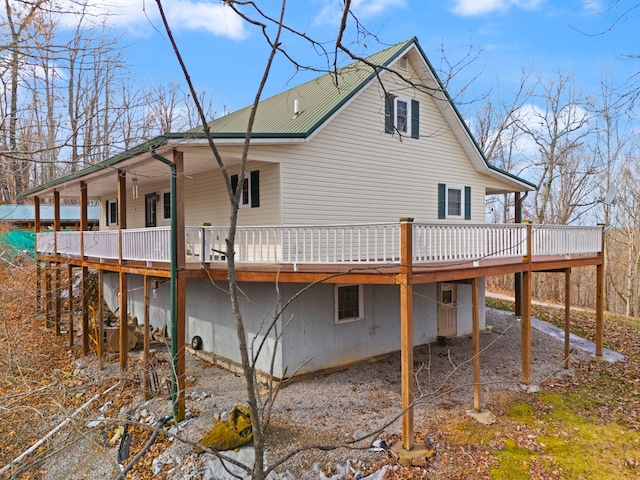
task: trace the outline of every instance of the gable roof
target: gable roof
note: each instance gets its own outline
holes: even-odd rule
[[[434,97],[440,98],[438,105],[476,169],[504,179],[517,190],[533,190],[537,187],[532,183],[492,165],[487,160],[419,44],[417,38],[413,37],[367,57],[364,61],[356,61],[331,73],[326,74],[276,95],[260,101],[257,109],[251,136],[255,140],[265,139],[299,141],[306,141],[316,132],[337,112],[364,89],[384,69],[391,66],[407,52],[419,56],[425,71],[432,77],[427,80],[434,83]],[[28,197],[62,184],[72,182],[109,168],[126,166],[134,157],[141,156],[149,157],[149,150],[205,141],[204,128],[198,127],[182,133],[168,133],[158,136],[108,159],[71,174],[58,178],[24,192],[23,196]],[[235,144],[245,138],[247,123],[251,110],[249,106],[208,122],[213,139],[227,140]],[[295,110],[297,102],[298,114]]]
[[[370,66],[360,61],[356,61],[331,73],[326,74],[276,95],[261,101],[258,106],[251,135],[257,138],[273,137],[284,138],[305,138],[309,136],[375,77],[375,72]],[[235,138],[244,138],[251,109],[251,105],[209,122],[209,127],[214,137]],[[412,44],[418,42],[415,37],[368,56],[366,61],[373,65],[388,67]],[[202,133],[204,128],[200,127],[190,131],[190,133]],[[298,104],[298,115],[295,111],[296,100]]]
[[[22,223],[35,221],[35,210],[34,205],[2,204],[0,207],[0,222],[9,222]],[[64,223],[76,223],[80,221],[80,205],[60,205],[60,220]],[[52,223],[54,220],[54,205],[40,205],[40,221],[46,223]],[[89,205],[87,209],[88,222],[93,223],[99,222],[100,209],[99,205]]]

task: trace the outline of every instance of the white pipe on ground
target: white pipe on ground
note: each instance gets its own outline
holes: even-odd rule
[[[96,394],[84,404],[75,411],[74,411],[72,415],[67,418],[23,453],[17,457],[0,470],[0,475],[4,473],[22,461],[27,456],[36,450],[41,445],[56,434],[59,431],[72,421],[71,420],[88,407],[101,396],[107,394],[121,384],[118,382],[103,392]]]

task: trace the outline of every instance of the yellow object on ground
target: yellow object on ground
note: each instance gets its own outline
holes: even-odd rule
[[[251,421],[248,409],[242,406],[235,406],[229,413],[228,418],[226,422],[218,422],[216,426],[204,437],[198,442],[202,445],[217,451],[234,450],[251,442],[253,438]],[[201,448],[195,447],[193,452],[198,453],[204,452]]]

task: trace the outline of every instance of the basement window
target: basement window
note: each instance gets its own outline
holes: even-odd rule
[[[360,320],[364,317],[363,308],[363,285],[335,285],[334,289],[335,315],[335,323],[338,324]]]

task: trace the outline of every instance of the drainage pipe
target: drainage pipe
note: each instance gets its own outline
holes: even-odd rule
[[[170,167],[171,171],[170,188],[170,205],[171,209],[170,232],[170,259],[171,263],[170,280],[170,307],[171,329],[171,347],[172,365],[171,374],[172,378],[171,391],[171,397],[174,417],[178,419],[182,418],[178,411],[178,380],[177,376],[178,366],[178,351],[177,338],[178,334],[177,315],[177,279],[178,275],[177,266],[177,240],[178,236],[177,227],[177,204],[176,191],[177,175],[175,163],[164,157],[156,153],[154,149],[151,149],[150,153],[152,157]]]
[[[107,394],[120,385],[120,381],[103,392],[96,394],[61,423],[24,452],[0,470],[0,475],[4,473],[22,461],[27,456],[36,450],[40,446],[68,424],[81,412],[87,408],[96,400],[101,396]]]

